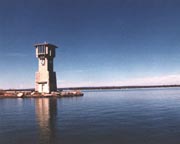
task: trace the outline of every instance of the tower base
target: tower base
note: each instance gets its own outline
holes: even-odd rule
[[[36,76],[35,87],[35,91],[39,92],[40,93],[51,93],[53,91],[57,91],[57,85],[56,78],[56,74],[55,72],[51,72],[47,71],[48,72],[42,72],[44,73],[38,72],[36,72]]]

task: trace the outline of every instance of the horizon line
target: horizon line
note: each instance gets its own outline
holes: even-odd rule
[[[59,90],[63,89],[67,90],[70,89],[68,90],[73,89],[77,89],[75,90],[80,89],[122,89],[129,88],[127,89],[134,88],[153,88],[168,87],[180,87],[180,84],[171,84],[167,85],[169,84],[165,85],[164,84],[162,85],[132,85],[116,86],[87,86],[71,87],[60,87],[56,88]],[[14,88],[11,88],[7,89],[0,89],[1,90],[8,90],[6,91],[11,90],[9,91],[14,90],[18,90],[16,91],[25,90],[35,90],[35,88],[28,88],[18,89]]]

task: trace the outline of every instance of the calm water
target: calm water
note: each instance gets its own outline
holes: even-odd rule
[[[57,99],[53,98],[37,99],[0,99],[0,144],[75,144],[143,144],[180,144],[180,88],[169,88],[163,89],[142,89],[120,90],[86,91],[84,97],[72,98],[65,98]]]

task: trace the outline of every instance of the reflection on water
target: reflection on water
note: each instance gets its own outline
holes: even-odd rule
[[[45,143],[53,143],[53,142],[55,138],[56,128],[56,124],[57,106],[57,99],[53,98],[40,98],[35,100],[35,106],[36,116],[39,127],[39,129],[40,143],[44,144]]]
[[[77,98],[61,98],[57,99],[53,98],[25,99],[0,99],[0,144],[74,144],[121,144],[180,144],[180,88],[168,88],[166,89],[141,89],[119,90],[88,91],[84,91],[85,96]]]

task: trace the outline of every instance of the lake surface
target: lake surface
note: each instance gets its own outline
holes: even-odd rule
[[[0,99],[0,144],[77,144],[152,144],[180,144],[180,88],[157,88],[155,89],[140,89],[118,90],[108,90],[88,91],[84,91],[84,97],[65,98],[23,99],[20,98],[16,99]]]

